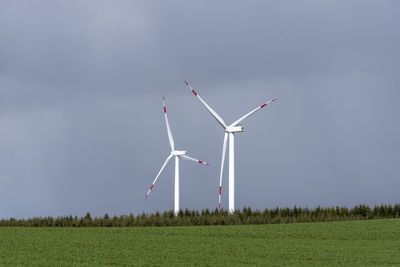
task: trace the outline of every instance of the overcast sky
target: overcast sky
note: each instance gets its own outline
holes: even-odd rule
[[[400,54],[400,3],[396,1],[237,1],[68,1],[7,1],[0,1],[0,218],[41,216],[82,215],[88,211],[95,215],[149,212],[173,209],[174,163],[170,163],[156,184],[148,200],[143,199],[155,176],[170,151],[162,110],[162,96],[166,97],[169,118],[177,149],[188,150],[188,155],[212,163],[209,167],[187,161],[181,161],[181,208],[198,209],[217,207],[223,130],[184,84],[187,79],[203,98],[229,123],[275,96],[279,99],[244,122],[245,132],[236,134],[236,207],[249,206],[260,209],[287,206],[320,206],[393,203],[400,202],[399,140]],[[228,208],[228,179],[226,167],[223,183],[222,207]]]

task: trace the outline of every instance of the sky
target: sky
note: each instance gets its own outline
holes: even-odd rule
[[[236,208],[247,206],[257,209],[281,207],[352,206],[362,203],[370,205],[400,203],[399,136],[400,58],[399,1],[391,1],[97,1],[0,1],[0,218],[73,215],[81,216],[88,212],[95,216],[149,213],[173,209],[174,183],[174,165],[172,161],[161,175],[147,200],[145,194],[170,151],[162,107],[164,95],[176,149],[188,151],[188,155],[209,162],[210,166],[180,160],[180,208],[185,209],[215,209],[218,204],[219,172],[224,131],[184,84],[184,80],[189,81],[199,94],[229,124],[271,98],[279,99],[243,122],[244,132],[235,135]],[[228,177],[226,160],[222,189],[222,208],[228,209]]]

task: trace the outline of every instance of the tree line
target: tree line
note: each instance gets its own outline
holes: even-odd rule
[[[158,212],[151,214],[142,213],[135,216],[134,214],[110,217],[107,213],[101,217],[92,217],[89,212],[83,217],[72,216],[50,217],[37,217],[25,219],[18,219],[12,218],[0,220],[0,227],[9,227],[13,226],[30,227],[134,227],[157,226],[194,226],[217,225],[271,224],[291,223],[304,222],[318,222],[373,219],[394,218],[400,218],[400,204],[390,205],[377,205],[371,208],[367,205],[361,204],[352,208],[342,207],[318,207],[311,209],[298,207],[288,208],[280,208],[260,210],[252,210],[249,206],[230,214],[224,210],[218,211],[218,209],[214,210],[205,209],[201,211],[193,210],[180,210],[176,217],[173,211],[167,211],[162,213]]]

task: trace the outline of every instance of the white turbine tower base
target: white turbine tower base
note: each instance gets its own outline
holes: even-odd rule
[[[235,187],[234,184],[235,172],[234,174],[235,169],[234,162],[235,164],[234,157],[234,133],[230,132],[229,135],[229,212],[232,213],[235,211],[235,206],[234,191]]]
[[[175,182],[174,199],[174,211],[175,215],[177,215],[180,209],[179,206],[179,157],[177,156],[175,156]]]
[[[225,131],[224,139],[223,144],[221,166],[220,172],[220,176],[218,204],[218,209],[220,209],[221,205],[222,180],[226,150],[227,140],[229,137],[229,213],[233,213],[235,210],[235,205],[234,192],[235,188],[234,183],[235,183],[234,152],[234,133],[239,132],[243,132],[243,126],[239,125],[242,121],[260,109],[277,100],[276,98],[273,99],[265,103],[251,111],[234,122],[230,125],[227,125],[221,117],[203,100],[191,86],[186,80],[185,82],[186,84],[194,94],[211,114],[224,129]]]
[[[169,141],[171,148],[171,154],[167,158],[163,164],[161,168],[147,193],[145,199],[147,199],[157,180],[162,172],[170,161],[172,157],[175,157],[175,168],[174,199],[174,212],[176,216],[180,210],[179,205],[179,160],[180,158],[206,165],[210,165],[207,163],[190,157],[186,155],[186,151],[175,150],[174,143],[168,120],[165,103],[165,99],[163,96],[163,107],[166,124]]]

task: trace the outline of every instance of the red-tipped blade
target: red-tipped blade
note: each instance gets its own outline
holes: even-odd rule
[[[163,108],[165,119],[167,130],[169,140],[171,149],[172,150],[176,149],[174,147],[174,142],[172,134],[169,123],[167,115],[167,113],[165,101],[165,97],[163,97]]]
[[[225,157],[227,144],[228,138],[228,133],[225,133],[224,135],[224,139],[222,153],[221,166],[220,173],[219,190],[219,195],[218,199],[219,207],[220,207],[221,200],[222,182],[223,173]]]
[[[248,113],[230,125],[231,126],[236,126],[240,123],[245,119],[256,112],[262,108],[263,108],[269,104],[273,102],[278,99],[274,98],[276,99],[273,99],[265,103],[260,106],[259,106]]]
[[[180,156],[183,160],[184,159],[196,162],[201,164],[208,165],[209,165],[208,163],[201,160],[198,160],[194,158],[190,157],[186,155],[182,155]]]
[[[200,101],[212,115],[218,122],[219,123],[220,123],[223,128],[226,128],[227,126],[226,124],[220,116],[204,101],[197,93],[187,81],[185,79],[185,82],[188,87],[192,92]]]
[[[152,190],[158,178],[170,160],[173,156],[172,154],[170,155],[169,155],[163,164],[157,175],[149,189],[146,195],[145,199],[149,198],[148,197],[148,196]]]

